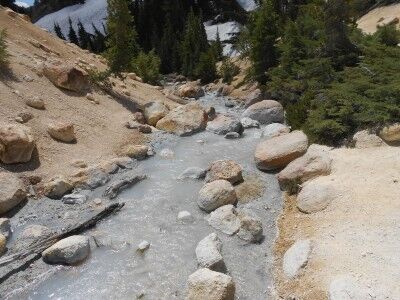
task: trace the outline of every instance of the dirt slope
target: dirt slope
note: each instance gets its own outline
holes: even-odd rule
[[[394,22],[399,26],[400,14],[400,2],[399,4],[395,4],[387,6],[379,7],[371,11],[362,17],[357,21],[358,27],[367,33],[374,33],[376,30],[378,25],[382,25]]]
[[[41,75],[40,65],[48,59],[53,59],[90,65],[101,71],[106,68],[101,57],[82,50],[53,36],[18,16],[11,17],[4,9],[0,7],[0,29],[6,29],[8,36],[7,41],[11,64],[11,74],[0,77],[0,122],[6,122],[15,123],[15,118],[17,114],[25,111],[33,114],[34,118],[25,124],[32,128],[37,144],[39,157],[29,164],[9,167],[0,164],[1,167],[19,171],[32,170],[46,177],[68,173],[73,170],[71,163],[76,160],[83,160],[89,164],[113,157],[122,144],[129,143],[140,143],[144,141],[144,137],[137,132],[125,128],[123,124],[132,118],[132,113],[125,108],[114,99],[99,90],[93,89],[94,95],[99,104],[94,104],[83,96],[61,90],[49,82],[47,78]],[[128,93],[130,98],[140,105],[153,100],[162,101],[173,107],[178,104],[168,99],[158,90],[154,87],[137,81],[127,80],[123,83],[117,80],[115,90]],[[55,141],[46,133],[46,127],[50,120],[62,120],[74,123],[77,137],[77,144],[66,144]],[[25,99],[37,96],[45,100],[46,110],[39,110],[26,106]],[[44,45],[50,52],[41,49],[33,45],[39,43]]]

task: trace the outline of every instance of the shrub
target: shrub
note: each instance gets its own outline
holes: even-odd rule
[[[379,43],[383,44],[387,46],[397,46],[400,42],[400,31],[398,30],[397,29],[395,24],[387,24],[389,25],[379,26],[377,31],[376,31],[375,35]]]
[[[154,49],[148,53],[141,51],[138,56],[134,59],[133,63],[136,74],[142,78],[144,82],[155,84],[158,80],[160,75],[160,68],[161,62],[160,58],[156,55]]]
[[[9,55],[7,51],[7,47],[5,39],[6,37],[6,32],[5,30],[1,30],[0,33],[0,68],[4,68],[8,66],[9,60]]]
[[[208,51],[201,53],[199,62],[196,66],[195,71],[195,77],[200,79],[203,84],[206,84],[211,82],[217,78],[216,63],[216,59],[214,55],[213,50],[210,48]]]
[[[227,58],[228,59],[224,59],[220,68],[220,73],[224,83],[226,83],[230,84],[235,76],[239,74],[240,70],[240,68],[232,62]]]

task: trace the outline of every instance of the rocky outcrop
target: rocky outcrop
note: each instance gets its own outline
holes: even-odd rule
[[[75,131],[74,130],[74,126],[72,123],[66,122],[55,121],[47,125],[48,126],[47,131],[52,138],[58,141],[64,142],[67,143],[71,143],[76,141]]]
[[[164,118],[157,122],[156,127],[161,130],[168,132],[173,133],[180,136],[188,136],[205,129],[207,121],[207,115],[203,108],[197,103],[192,102],[190,103],[176,108],[168,113]]]
[[[35,147],[35,141],[29,127],[23,125],[0,123],[0,161],[6,164],[25,163],[31,160],[32,154]]]
[[[206,268],[203,268],[198,270],[189,277],[187,284],[188,293],[187,294],[186,300],[205,300],[203,299],[212,300],[234,300],[235,290],[235,284],[232,278],[228,275],[210,270]]]
[[[380,130],[379,135],[384,141],[391,143],[395,143],[400,142],[400,123],[396,123],[391,125],[386,126]]]
[[[198,200],[197,201],[198,205],[201,209],[205,211],[210,212],[224,205],[231,204],[235,204],[237,201],[236,193],[231,183],[225,180],[217,180],[212,182],[211,182],[204,185],[199,192]]]
[[[292,161],[301,156],[307,151],[308,145],[308,139],[306,135],[301,131],[295,131],[285,135],[272,138],[264,141],[259,144],[256,149],[255,154],[255,160],[257,167],[261,170],[267,170],[267,171],[279,169],[284,167]]]
[[[242,169],[240,165],[234,161],[230,160],[217,160],[219,161],[212,162],[207,173],[206,178],[206,182],[211,182],[217,180],[224,180],[228,181],[232,184],[239,183],[243,181],[242,173]]]
[[[23,181],[11,173],[5,172],[0,172],[0,215],[5,213],[13,208],[19,204],[26,199],[27,195],[25,185],[24,187]]]
[[[284,113],[283,106],[279,102],[272,100],[263,100],[252,105],[247,108],[243,113],[243,117],[248,117],[259,122],[260,124],[283,123],[284,121]]]
[[[219,272],[226,272],[226,267],[221,253],[222,247],[222,242],[215,233],[212,233],[206,237],[199,242],[195,250],[198,263],[198,267],[205,268]]]
[[[45,63],[43,69],[43,74],[56,86],[68,90],[81,93],[86,91],[90,89],[89,76],[87,72],[82,69],[78,67],[60,62],[55,62],[51,63]]]
[[[268,139],[290,133],[290,127],[280,123],[273,123],[266,126],[263,131],[262,136],[264,139]]]
[[[306,213],[313,213],[321,211],[328,207],[328,206],[335,198],[338,194],[336,190],[332,184],[328,182],[319,181],[318,178],[314,180],[309,182],[304,186],[300,192],[297,197],[297,206],[300,211]]]
[[[169,112],[169,110],[163,103],[159,102],[155,101],[157,102],[152,102],[145,105],[144,110],[144,116],[146,120],[147,123],[152,126],[156,126],[157,122],[161,119],[165,117]]]
[[[331,170],[331,164],[332,160],[329,154],[329,148],[324,146],[316,145],[311,145],[304,156],[298,158],[287,165],[277,176],[281,189],[287,191],[291,193],[296,193],[300,185],[305,182],[319,176],[325,176],[330,174]]]
[[[283,259],[283,270],[285,275],[290,278],[293,278],[297,276],[300,270],[306,266],[311,252],[311,240],[299,240],[294,243],[285,253]]]
[[[58,264],[73,265],[81,262],[87,258],[90,253],[90,249],[89,238],[85,236],[75,235],[76,236],[71,236],[61,240],[52,246],[45,250],[42,254],[43,259],[46,263],[53,264]]]
[[[244,133],[243,132],[243,126],[240,121],[232,117],[225,115],[220,114],[216,116],[213,120],[208,122],[207,126],[207,130],[219,135],[224,135],[231,132],[236,132],[240,134]]]

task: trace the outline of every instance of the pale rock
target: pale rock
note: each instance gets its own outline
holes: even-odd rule
[[[183,171],[184,172],[180,174],[178,178],[179,180],[188,179],[200,179],[205,178],[207,171],[207,170],[201,168],[195,167],[190,167]]]
[[[58,176],[51,179],[46,183],[44,185],[44,194],[48,197],[54,199],[60,199],[64,195],[71,191],[73,187],[70,181],[63,176]]]
[[[211,270],[224,273],[226,271],[226,267],[221,253],[222,247],[222,242],[215,233],[212,233],[206,237],[199,242],[195,250],[197,260],[199,268],[207,268]]]
[[[82,204],[86,202],[88,198],[86,195],[80,194],[74,194],[76,193],[72,194],[64,195],[62,198],[62,202],[65,204],[72,204],[70,205],[78,204]]]
[[[245,108],[247,108],[252,105],[256,103],[261,101],[263,97],[262,93],[260,89],[257,89],[255,90],[249,94],[243,99],[245,103]]]
[[[186,211],[182,211],[178,213],[177,219],[182,223],[187,224],[185,223],[190,223],[194,222],[194,218],[191,214],[190,212]]]
[[[147,157],[149,149],[149,147],[145,145],[127,145],[122,149],[123,153],[121,153],[125,156],[139,160],[145,159]]]
[[[244,117],[248,117],[259,122],[260,124],[283,123],[284,121],[284,113],[283,106],[279,102],[272,100],[263,100],[252,105],[247,108],[244,112],[242,116]]]
[[[162,149],[159,153],[160,156],[165,159],[173,159],[175,157],[175,153],[170,149],[166,148],[164,149]]]
[[[232,160],[219,160],[211,163],[208,171],[206,177],[206,182],[211,182],[217,180],[224,180],[228,181],[232,184],[239,183],[243,181],[242,168],[239,164]]]
[[[260,123],[256,120],[250,119],[252,118],[244,117],[240,120],[240,121],[244,129],[253,128],[258,128],[260,127]]]
[[[197,99],[204,96],[206,94],[205,93],[202,87],[192,83],[188,83],[179,87],[177,91],[177,95],[180,97],[185,98],[193,98]]]
[[[261,220],[257,217],[250,213],[246,211],[241,210],[237,210],[237,215],[240,221],[240,228],[237,234],[238,237],[243,240],[252,243],[257,243],[261,241],[263,237],[263,229]]]
[[[236,193],[231,183],[225,180],[218,180],[211,182],[204,185],[199,192],[199,194],[197,202],[199,207],[206,212],[210,212],[224,205],[231,204],[235,204],[237,201]]]
[[[73,124],[68,122],[55,121],[47,125],[48,126],[47,131],[52,138],[58,141],[69,143],[76,141],[76,138]]]
[[[301,190],[297,197],[297,206],[300,211],[306,213],[313,213],[321,211],[327,208],[332,201],[336,198],[337,194],[336,188],[334,187],[334,183],[321,181],[317,178],[307,183]]]
[[[27,198],[26,188],[22,180],[13,174],[6,172],[0,172],[0,215],[7,212],[13,208],[18,205]]]
[[[81,262],[85,260],[89,256],[90,252],[90,247],[89,238],[85,236],[78,235],[74,235],[61,240],[56,243],[52,246],[43,251],[42,255],[43,259],[46,263],[53,264],[60,264],[73,265]]]
[[[43,100],[38,97],[34,96],[34,97],[27,99],[25,99],[25,104],[29,106],[36,109],[43,110],[45,109],[45,104]]]
[[[231,132],[237,132],[238,134],[242,134],[243,132],[243,127],[240,121],[232,117],[226,115],[218,114],[213,120],[208,122],[207,125],[206,129],[209,131],[219,135],[224,135]]]
[[[165,117],[169,112],[169,110],[163,103],[156,101],[145,105],[144,110],[144,116],[148,124],[152,126],[156,126],[157,122],[161,119]]]
[[[268,139],[290,133],[290,127],[280,123],[273,123],[268,125],[263,129],[262,137],[265,139]]]
[[[31,129],[25,125],[15,124],[0,123],[0,161],[6,164],[25,163],[31,160],[32,154],[35,147],[35,141],[31,132]]]
[[[225,205],[218,208],[214,211],[210,213],[210,215],[206,218],[210,226],[228,235],[234,235],[240,230],[241,222],[237,214],[236,208],[232,204],[228,205]]]
[[[358,131],[353,137],[353,140],[355,144],[355,148],[361,149],[368,148],[379,147],[384,145],[384,143],[382,139],[378,136],[369,132],[368,130]]]
[[[330,284],[328,294],[329,300],[371,300],[376,299],[374,294],[371,289],[361,285],[356,280],[352,275],[341,275],[333,280]]]
[[[395,143],[400,142],[400,123],[396,123],[394,124],[383,127],[378,135],[385,141],[391,143]]]
[[[143,252],[149,249],[150,247],[150,243],[147,241],[145,240],[141,242],[138,246],[138,251]]]
[[[298,240],[285,252],[283,260],[283,269],[284,273],[287,277],[292,278],[296,277],[301,269],[307,265],[309,258],[312,249],[310,240]]]

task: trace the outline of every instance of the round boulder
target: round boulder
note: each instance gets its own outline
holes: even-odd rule
[[[242,169],[239,164],[232,160],[219,160],[211,163],[208,173],[207,171],[206,182],[211,182],[217,180],[226,180],[233,184],[239,183],[243,181],[242,173]]]
[[[230,182],[225,180],[217,180],[212,182],[211,182],[204,185],[199,192],[199,196],[197,202],[199,207],[205,211],[210,212],[224,205],[231,204],[236,204],[237,200],[236,194],[234,189]]]
[[[144,116],[146,120],[147,123],[152,126],[155,126],[159,120],[166,116],[168,114],[169,110],[163,103],[156,101],[158,102],[152,102],[145,105],[144,112]]]
[[[47,130],[50,136],[54,139],[62,142],[69,143],[76,141],[76,138],[74,130],[74,126],[72,123],[66,122],[60,122],[56,121],[58,122],[53,122],[48,125],[48,129]]]
[[[211,121],[208,122],[207,126],[207,130],[219,135],[224,135],[230,132],[236,132],[240,134],[244,133],[243,132],[243,126],[240,121],[236,119],[226,115],[222,115],[220,114],[215,118]]]
[[[222,255],[221,256],[222,242],[215,233],[212,233],[206,237],[199,242],[195,250],[198,263],[199,267],[203,268],[207,268],[215,271],[222,272],[226,272],[226,267]]]
[[[23,181],[16,176],[11,173],[4,172],[0,172],[0,214],[3,214],[10,210],[19,204],[24,200],[25,200],[27,196],[25,187]]]
[[[247,108],[243,113],[243,117],[248,117],[259,122],[261,124],[280,123],[284,123],[284,111],[283,107],[279,102],[272,100],[263,100],[252,105]]]
[[[328,207],[329,204],[333,201],[336,196],[336,190],[330,182],[325,182],[321,181],[317,178],[304,186],[300,192],[297,197],[297,206],[300,211],[306,213],[313,213],[321,211]]]
[[[30,128],[26,126],[18,124],[12,124],[0,123],[0,161],[6,164],[25,163],[31,160],[32,154],[35,147],[35,142],[31,132]]]
[[[85,236],[79,235],[74,235],[61,240],[45,250],[42,254],[43,259],[46,263],[53,264],[62,264],[71,265],[76,264],[81,262],[87,258],[90,252],[90,247],[89,238]]]

